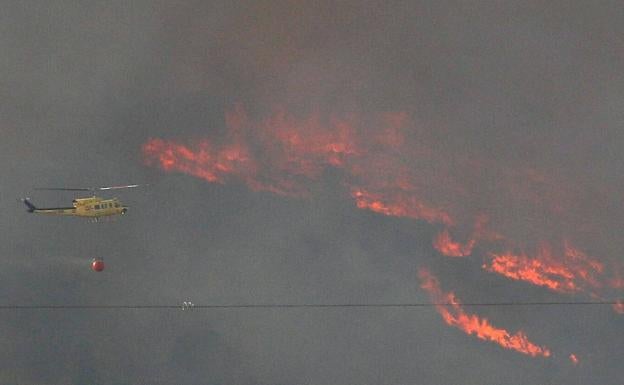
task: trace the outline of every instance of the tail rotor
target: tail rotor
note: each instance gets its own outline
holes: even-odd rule
[[[37,210],[36,206],[31,202],[29,198],[23,198],[22,201],[27,207],[27,211],[30,213],[32,213],[36,210]]]

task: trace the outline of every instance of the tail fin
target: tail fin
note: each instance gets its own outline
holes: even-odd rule
[[[37,209],[36,207],[28,198],[21,199],[28,208],[28,212],[30,213],[32,213]]]

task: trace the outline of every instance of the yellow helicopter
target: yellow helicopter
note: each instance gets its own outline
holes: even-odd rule
[[[73,191],[90,191],[94,192],[94,196],[85,198],[76,198],[72,200],[72,207],[53,207],[41,208],[34,205],[29,198],[22,199],[29,213],[33,213],[62,216],[72,216],[89,218],[97,222],[100,218],[126,214],[128,210],[128,206],[124,206],[118,198],[113,198],[107,199],[95,196],[95,191],[104,191],[139,187],[140,185],[135,184],[133,185],[88,188],[36,188],[36,190]]]

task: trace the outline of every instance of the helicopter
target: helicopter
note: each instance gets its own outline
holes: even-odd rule
[[[48,207],[44,208],[35,206],[29,198],[22,199],[29,213],[63,216],[72,216],[89,218],[96,222],[101,218],[119,215],[124,215],[128,210],[128,206],[123,205],[118,198],[112,198],[108,199],[96,196],[94,191],[103,191],[123,189],[139,187],[141,185],[136,184],[132,185],[88,188],[37,188],[34,190],[75,191],[92,191],[94,195],[91,197],[78,198],[72,199],[72,207]]]

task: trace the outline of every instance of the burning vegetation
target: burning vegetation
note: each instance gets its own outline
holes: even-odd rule
[[[253,191],[265,191],[284,196],[304,198],[311,194],[310,186],[330,167],[340,170],[343,184],[357,208],[387,216],[408,218],[424,221],[440,228],[431,245],[443,256],[468,259],[478,248],[484,255],[483,270],[516,281],[538,286],[562,294],[584,293],[600,299],[606,289],[622,291],[621,269],[608,268],[607,263],[590,256],[567,240],[560,242],[546,238],[531,254],[510,235],[493,229],[488,211],[470,213],[471,202],[479,199],[478,192],[472,192],[465,179],[476,179],[481,167],[494,170],[496,192],[517,205],[532,205],[550,215],[562,215],[573,200],[570,193],[549,182],[546,175],[532,168],[513,170],[482,159],[461,158],[450,163],[444,155],[435,151],[430,139],[422,136],[406,112],[371,113],[366,119],[352,115],[341,117],[323,117],[316,112],[300,119],[280,108],[264,119],[251,119],[240,105],[225,113],[226,135],[219,140],[205,139],[189,144],[157,138],[149,139],[142,148],[146,163],[168,171],[182,172],[213,183],[242,182]],[[421,284],[435,302],[449,302],[448,306],[436,306],[446,323],[480,339],[494,342],[506,348],[531,356],[550,357],[550,349],[532,343],[522,331],[512,333],[494,326],[487,320],[465,312],[453,294],[442,292],[436,279],[426,269],[420,272]],[[624,308],[621,302],[613,306],[616,312],[623,313]],[[461,242],[455,239],[454,234],[464,234]],[[569,357],[574,364],[579,363],[575,355]]]

